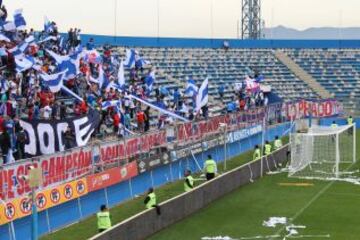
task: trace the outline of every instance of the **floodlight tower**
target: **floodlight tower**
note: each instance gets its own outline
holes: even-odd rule
[[[262,23],[261,18],[261,0],[242,0],[242,25],[241,27],[242,39],[260,39],[261,37],[261,27]]]

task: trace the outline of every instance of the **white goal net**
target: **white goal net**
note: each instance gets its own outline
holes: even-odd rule
[[[349,169],[356,160],[356,130],[355,125],[346,125],[348,126],[330,127],[320,127],[318,126],[310,128],[307,133],[295,133],[290,135],[291,153],[291,162],[289,168],[289,176],[292,177],[320,179],[346,178],[349,173]]]

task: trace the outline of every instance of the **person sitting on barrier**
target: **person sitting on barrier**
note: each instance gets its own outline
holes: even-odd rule
[[[258,145],[255,145],[253,156],[253,160],[256,160],[261,158],[261,151]]]
[[[191,175],[191,171],[189,170],[185,170],[184,177],[185,175],[184,187],[184,191],[186,192],[191,191],[194,187],[194,180],[192,176]]]
[[[208,159],[205,161],[204,166],[204,171],[206,175],[206,179],[209,180],[213,179],[215,176],[216,171],[217,173],[217,165],[215,161],[213,160],[211,155],[208,155]]]
[[[279,149],[283,146],[282,141],[278,136],[275,136],[274,146],[274,150],[278,150]]]
[[[110,213],[106,205],[101,205],[100,210],[101,211],[97,213],[97,220],[98,232],[102,232],[110,228],[111,228],[111,218]]]
[[[145,206],[147,209],[156,208],[156,211],[159,216],[161,214],[160,207],[155,203],[157,202],[156,199],[156,193],[155,195],[154,190],[151,186],[148,191],[147,197],[145,198],[144,202]]]
[[[264,155],[270,155],[272,150],[272,147],[270,143],[268,142],[270,141],[266,141],[265,143],[264,150]]]

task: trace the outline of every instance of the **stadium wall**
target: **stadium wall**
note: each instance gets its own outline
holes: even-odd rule
[[[162,166],[151,171],[146,172],[130,180],[96,191],[90,193],[82,197],[48,209],[39,213],[39,234],[43,235],[79,221],[90,216],[98,211],[101,204],[106,204],[111,207],[119,204],[124,201],[132,198],[136,195],[143,194],[151,186],[158,187],[172,181],[178,180],[182,178],[183,170],[190,169],[194,172],[199,171],[193,157],[189,156],[179,160],[168,165]],[[228,158],[234,157],[249,150],[253,149],[254,145],[261,143],[262,138],[262,134],[260,133],[243,140],[227,144],[227,154]],[[13,221],[16,239],[23,240],[28,240],[31,236],[31,217],[29,216]],[[217,146],[201,153],[194,155],[201,166],[209,153],[218,162],[222,162],[224,154],[224,146]],[[270,127],[265,134],[265,139],[273,140],[276,135],[282,136],[289,133],[290,123],[286,123]],[[1,240],[10,240],[11,232],[11,224],[8,224],[0,226],[0,232]]]
[[[347,123],[347,122],[346,118],[338,118],[334,117],[330,117],[328,118],[324,118],[320,119],[319,125],[326,126],[330,126],[334,120],[337,124],[342,125],[346,125]],[[354,122],[356,123],[356,126],[359,130],[360,126],[360,116],[359,118],[355,117],[357,118],[354,118]]]
[[[163,47],[192,48],[222,48],[224,41],[228,41],[230,45],[230,48],[266,48],[270,49],[283,48],[337,48],[360,48],[360,40],[250,40],[228,39],[211,39],[189,38],[167,38],[145,37],[120,37],[100,35],[89,35],[85,34],[81,36],[84,43],[86,43],[90,38],[94,38],[96,44],[100,45],[107,44],[118,46],[139,47]]]
[[[279,164],[287,161],[288,153],[288,144],[281,149],[266,157],[261,160],[254,161],[235,169],[196,188],[190,192],[181,195],[160,204],[161,210],[161,216],[157,216],[155,209],[147,210],[123,222],[118,224],[111,229],[90,239],[92,240],[140,240],[145,239],[155,233],[167,227],[205,207],[214,201],[242,186],[249,183],[253,180],[258,179],[263,173],[275,170]]]

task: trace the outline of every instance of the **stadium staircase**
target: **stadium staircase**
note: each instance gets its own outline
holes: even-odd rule
[[[320,97],[324,99],[332,98],[333,96],[320,84],[308,73],[300,66],[288,56],[283,52],[280,50],[275,50],[275,54],[276,58],[280,61],[292,71],[297,77],[305,82],[313,91],[317,92]]]

